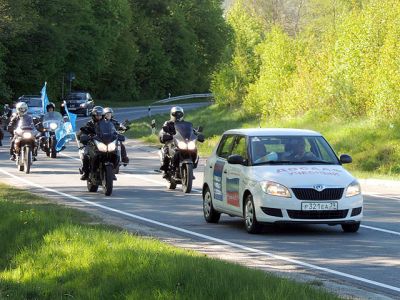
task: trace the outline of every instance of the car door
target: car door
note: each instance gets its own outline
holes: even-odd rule
[[[245,166],[248,162],[247,141],[246,136],[236,135],[232,148],[231,153],[233,155],[241,155],[244,159],[244,164],[227,164],[226,167],[225,179],[226,193],[225,191],[226,199],[226,204],[228,209],[236,214],[241,216],[243,211],[242,206],[241,196],[243,193],[243,183],[245,176]]]
[[[234,135],[224,135],[217,149],[216,154],[215,160],[210,161],[210,167],[212,170],[212,181],[213,205],[221,211],[225,211],[227,206],[224,202],[226,202],[226,197],[224,196],[226,192],[226,188],[225,184],[226,178],[227,159],[231,152],[233,144],[235,137]]]

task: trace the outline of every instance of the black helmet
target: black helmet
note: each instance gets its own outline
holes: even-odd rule
[[[182,121],[184,116],[184,112],[182,107],[178,106],[175,106],[171,108],[170,115],[172,121],[174,122],[178,121]]]
[[[50,107],[54,108],[53,109],[54,112],[55,110],[55,104],[52,102],[51,102],[47,104],[46,107],[46,111],[48,112]]]
[[[99,106],[94,106],[96,107],[93,107],[91,114],[92,115],[92,119],[96,121],[97,121],[96,116],[102,116],[104,115],[104,111],[103,107]]]

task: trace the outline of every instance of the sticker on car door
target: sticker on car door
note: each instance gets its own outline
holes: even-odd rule
[[[230,205],[237,207],[241,206],[240,205],[239,200],[239,178],[235,178],[229,179],[227,177],[226,183],[227,181],[227,187],[226,185],[227,192],[226,190],[227,198],[227,204]]]
[[[217,161],[214,166],[213,177],[213,183],[214,199],[217,200],[221,201],[223,200],[222,187],[222,175],[225,163],[226,162],[221,161]]]

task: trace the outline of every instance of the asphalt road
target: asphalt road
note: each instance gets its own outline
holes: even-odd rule
[[[203,220],[201,191],[202,177],[202,163],[195,172],[194,191],[190,194],[183,194],[179,185],[176,191],[167,190],[160,174],[153,171],[159,167],[157,149],[147,147],[136,141],[130,140],[126,143],[131,163],[119,174],[111,197],[104,196],[101,192],[93,193],[87,192],[86,183],[79,180],[78,169],[80,165],[76,146],[72,142],[57,159],[48,159],[42,151],[28,175],[17,171],[15,164],[8,160],[8,140],[4,140],[6,146],[0,147],[0,181],[28,189],[33,192],[43,194],[71,205],[87,207],[124,220],[124,222],[147,225],[157,231],[169,232],[190,239],[201,250],[207,251],[207,247],[213,247],[231,260],[235,260],[235,253],[245,260],[246,264],[269,270],[310,275],[324,282],[348,285],[362,291],[358,296],[364,297],[363,292],[400,300],[400,199],[393,190],[388,194],[385,188],[375,190],[370,196],[368,186],[363,186],[365,193],[364,221],[358,233],[353,234],[343,233],[340,226],[313,225],[268,227],[259,235],[250,235],[245,231],[242,220],[223,215],[219,224],[208,224]],[[119,120],[134,119],[147,114],[147,107],[115,110]],[[152,113],[168,111],[170,106],[152,108]],[[194,105],[184,106],[185,111]],[[85,118],[80,118],[79,123],[85,122]],[[376,296],[364,296],[371,299]]]

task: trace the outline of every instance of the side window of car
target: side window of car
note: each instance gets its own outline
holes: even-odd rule
[[[233,135],[227,135],[223,137],[219,146],[217,150],[217,154],[218,156],[226,159],[231,153],[233,142],[235,138],[235,136]]]
[[[232,154],[236,154],[241,155],[244,159],[248,159],[247,151],[247,147],[246,138],[243,136],[237,136],[236,141],[235,139],[234,145],[232,150]]]

